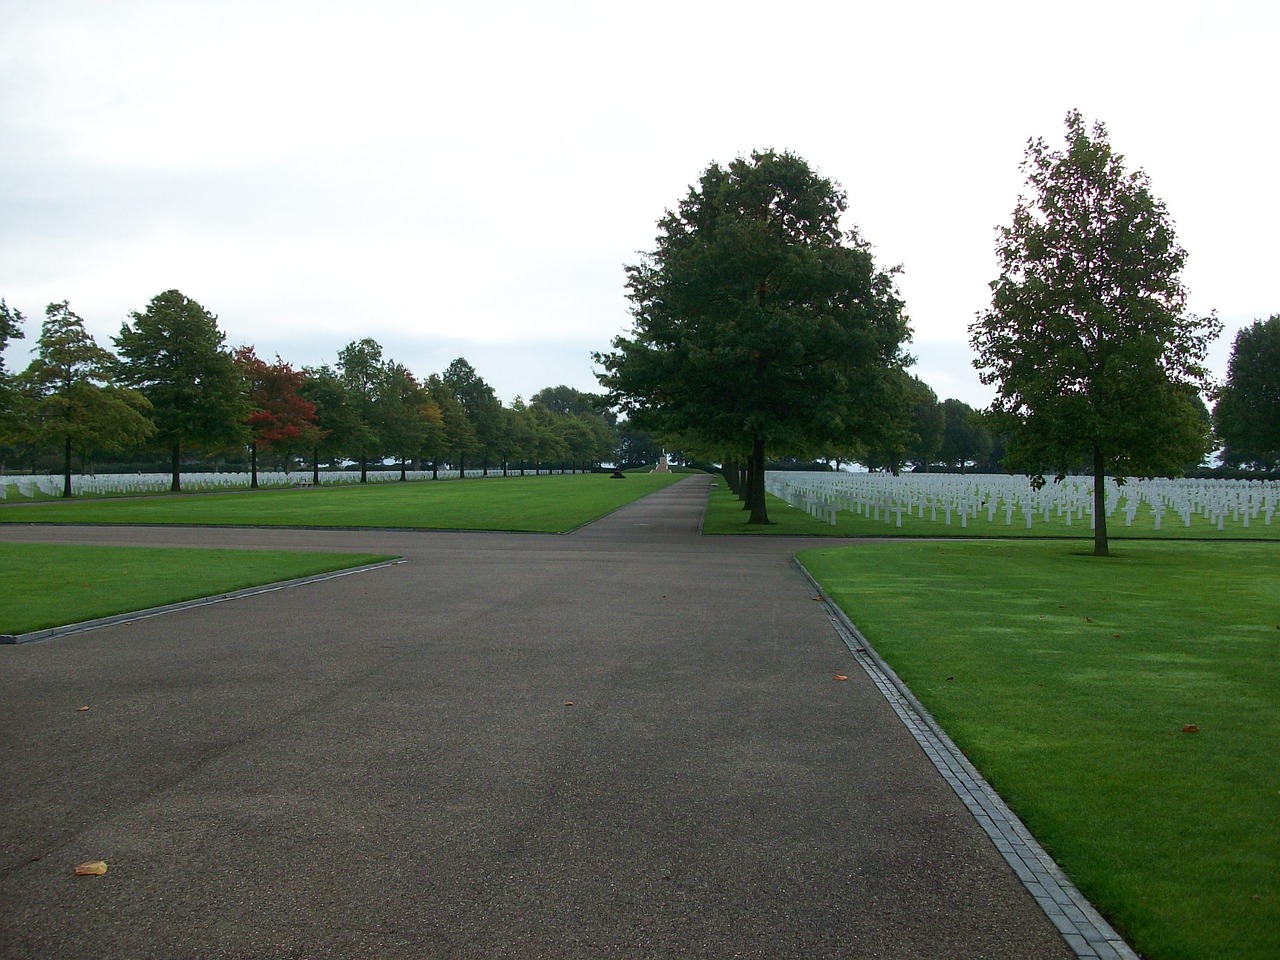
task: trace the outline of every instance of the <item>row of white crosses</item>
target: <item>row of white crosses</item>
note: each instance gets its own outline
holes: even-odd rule
[[[1093,478],[1069,477],[1034,490],[1027,476],[931,474],[863,474],[777,471],[766,474],[766,490],[789,504],[833,525],[841,510],[901,528],[904,515],[964,528],[978,516],[1012,527],[1016,522],[1030,530],[1035,522],[1094,526]],[[1119,515],[1128,528],[1144,510],[1159,531],[1166,514],[1190,528],[1194,516],[1205,518],[1221,531],[1228,522],[1246,527],[1259,522],[1269,526],[1280,505],[1280,481],[1129,479],[1123,485],[1108,477],[1105,494],[1107,521]]]
[[[173,477],[167,473],[72,475],[73,495],[133,495],[168,492]],[[62,475],[0,476],[0,500],[16,497],[58,496],[62,494],[64,481]],[[218,473],[185,473],[180,477],[183,491],[194,492],[246,488],[251,487],[251,474],[247,472],[222,472]],[[263,487],[287,487],[311,482],[311,472],[296,472],[258,471],[259,485]],[[360,479],[359,471],[321,471],[320,482],[324,485],[356,484]],[[368,470],[367,477],[370,482],[390,482],[400,480],[400,471],[396,470]],[[407,480],[431,480],[433,475],[431,471],[406,471]],[[439,479],[457,479],[458,471],[441,469],[438,473]],[[467,477],[483,477],[483,470],[467,470]]]

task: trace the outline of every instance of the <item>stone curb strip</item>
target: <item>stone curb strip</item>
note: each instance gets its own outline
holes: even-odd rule
[[[1021,822],[983,778],[891,668],[877,654],[848,618],[821,590],[805,568],[797,562],[818,593],[839,636],[931,760],[984,830],[1043,910],[1081,960],[1140,960],[1137,955],[1067,878]]]
[[[294,586],[323,581],[407,562],[401,559],[393,559],[301,578],[257,586],[230,592],[77,623],[19,634],[0,634],[0,644],[19,644],[36,642],[111,625],[127,623],[174,612],[226,601],[268,593]]]

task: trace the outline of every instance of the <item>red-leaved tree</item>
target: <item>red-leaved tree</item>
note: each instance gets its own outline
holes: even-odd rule
[[[297,451],[308,449],[318,440],[315,405],[301,396],[300,391],[306,378],[304,373],[295,370],[277,355],[275,364],[269,364],[257,356],[252,344],[235,349],[233,355],[244,382],[245,393],[251,409],[245,421],[250,430],[251,488],[258,488],[258,452],[275,452],[287,457]]]

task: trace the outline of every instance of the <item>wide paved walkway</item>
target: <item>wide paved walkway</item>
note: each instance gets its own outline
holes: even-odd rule
[[[870,681],[855,666],[803,576],[789,563],[797,541],[696,536],[710,478],[692,477],[569,536],[282,530],[0,528],[2,539],[370,550],[404,555],[405,564],[0,651],[0,955],[7,957],[303,958],[560,957],[1066,958],[1074,955]],[[74,878],[77,862],[106,859],[105,877]]]

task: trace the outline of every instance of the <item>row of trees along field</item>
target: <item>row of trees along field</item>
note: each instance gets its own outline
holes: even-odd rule
[[[273,362],[258,357],[252,345],[229,350],[214,315],[179,291],[169,290],[154,297],[143,312],[134,312],[113,340],[117,353],[98,345],[66,302],[49,305],[31,364],[13,376],[0,367],[0,444],[8,445],[10,457],[31,462],[56,453],[64,474],[64,494],[70,495],[73,462],[107,454],[157,450],[166,454],[172,473],[172,490],[180,490],[183,464],[191,454],[248,457],[255,488],[259,461],[265,458],[279,470],[308,461],[318,482],[320,464],[358,463],[364,481],[370,465],[396,461],[403,477],[410,463],[435,471],[444,463],[463,473],[468,467],[549,466],[585,467],[625,456],[656,459],[649,438],[620,428],[600,397],[563,386],[547,388],[506,408],[466,359],[455,359],[444,372],[420,379],[402,364],[383,356],[382,346],[370,338],[352,342],[339,351],[335,363],[297,370],[277,356]],[[0,364],[5,343],[23,336],[21,313],[0,300]]]
[[[708,168],[679,204],[659,220],[656,248],[627,270],[634,329],[596,357],[610,402],[667,443],[726,466],[726,479],[740,492],[751,523],[769,523],[763,485],[765,457],[835,458],[895,469],[905,463],[983,463],[997,448],[1004,468],[1030,474],[1036,483],[1084,468],[1095,476],[1096,497],[1104,496],[1103,477],[1175,475],[1200,462],[1216,442],[1203,396],[1216,394],[1204,364],[1208,345],[1222,330],[1218,318],[1191,315],[1180,276],[1186,259],[1164,205],[1152,195],[1145,173],[1127,171],[1101,123],[1088,130],[1078,110],[1067,115],[1067,148],[1054,151],[1040,139],[1029,141],[1023,164],[1029,190],[998,235],[999,277],[991,283],[992,303],[968,328],[981,380],[996,389],[996,399],[978,424],[959,401],[944,401],[907,372],[909,327],[892,269],[878,267],[858,230],[841,230],[847,195],[793,154],[769,151]],[[1278,449],[1276,317],[1240,334],[1214,416],[1229,461],[1274,466]],[[1107,554],[1105,510],[1096,503],[1095,554]]]

